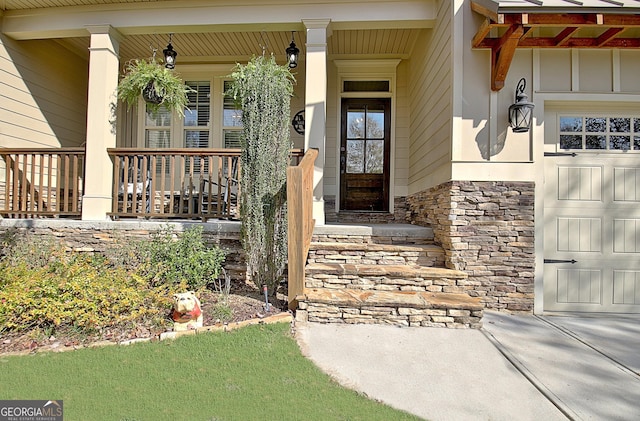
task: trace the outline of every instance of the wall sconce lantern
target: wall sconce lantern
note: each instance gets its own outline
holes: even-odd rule
[[[172,43],[171,45],[172,39],[172,34],[169,34],[169,42],[167,46],[163,51],[164,56],[165,66],[168,69],[173,69],[175,68],[175,64],[177,53],[173,48]]]
[[[531,126],[533,109],[535,105],[531,102],[528,101],[528,97],[524,92],[526,85],[526,81],[523,77],[517,84],[515,99],[515,103],[509,107],[509,123],[514,133],[519,133],[528,132]]]
[[[289,68],[293,69],[297,67],[298,63],[299,50],[296,46],[296,45],[294,41],[294,31],[292,31],[292,39],[290,45],[286,50],[286,54]]]

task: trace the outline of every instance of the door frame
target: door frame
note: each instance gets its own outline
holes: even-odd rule
[[[396,134],[396,108],[398,101],[397,97],[396,76],[397,68],[402,59],[360,59],[356,60],[346,59],[333,60],[336,69],[334,90],[335,96],[335,112],[332,118],[336,120],[327,121],[334,127],[334,134],[335,138],[331,140],[334,156],[334,166],[331,173],[335,176],[335,180],[324,193],[330,195],[335,195],[334,210],[338,214],[340,210],[340,185],[341,181],[340,166],[340,153],[342,102],[343,98],[391,98],[390,113],[390,124],[389,187],[389,198],[388,213],[394,213],[394,199],[396,192],[395,174]],[[383,80],[389,81],[389,92],[348,92],[343,89],[345,81],[380,81]]]
[[[378,96],[352,97],[342,97],[340,101],[340,116],[339,123],[340,135],[338,139],[338,146],[337,153],[339,162],[338,173],[339,171],[338,186],[339,195],[336,205],[340,212],[356,211],[367,211],[366,209],[350,210],[342,209],[342,203],[346,194],[345,180],[342,170],[343,165],[342,160],[343,151],[342,149],[346,134],[346,126],[347,122],[345,112],[345,104],[351,102],[355,103],[360,102],[364,104],[377,102],[383,104],[385,112],[384,118],[385,124],[385,139],[383,155],[383,172],[381,176],[383,185],[383,209],[377,211],[387,213],[392,209],[390,205],[391,177],[392,123],[392,99],[387,96]]]

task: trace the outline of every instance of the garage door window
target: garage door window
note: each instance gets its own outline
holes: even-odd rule
[[[640,117],[600,116],[560,116],[559,126],[560,130],[560,148],[567,150],[599,150],[640,151]]]

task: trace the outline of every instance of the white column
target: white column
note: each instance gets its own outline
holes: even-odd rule
[[[106,149],[116,146],[115,119],[116,90],[118,81],[119,65],[118,53],[121,36],[115,29],[108,25],[99,25],[86,27],[91,34],[89,68],[87,115],[87,129],[84,192],[82,206],[82,220],[107,220],[107,212],[111,211],[112,189],[112,180],[113,166]]]
[[[311,19],[302,21],[306,28],[306,57],[305,61],[306,71],[305,100],[305,150],[309,148],[317,148],[319,152],[314,168],[313,217],[318,225],[323,225],[325,221],[324,209],[323,176],[325,161],[326,122],[327,82],[327,43],[329,19]]]

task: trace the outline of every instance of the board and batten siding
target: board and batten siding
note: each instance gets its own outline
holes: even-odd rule
[[[29,148],[52,147],[79,147],[86,141],[86,120],[88,63],[54,41],[15,41],[0,35],[0,83],[3,87],[0,91],[0,147],[22,147]]]
[[[591,50],[569,49],[555,50],[542,50],[537,52],[539,59],[537,67],[540,74],[540,85],[539,92],[543,93],[560,92],[603,93],[636,93],[640,92],[640,79],[637,75],[640,64],[640,52],[636,50],[611,50],[603,49]],[[530,50],[528,54],[534,54]]]
[[[449,180],[451,175],[452,123],[452,32],[452,1],[442,1],[438,3],[437,24],[432,30],[422,30],[412,54],[409,65],[409,91],[411,95],[409,182],[409,194],[419,192]]]

